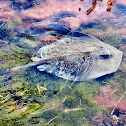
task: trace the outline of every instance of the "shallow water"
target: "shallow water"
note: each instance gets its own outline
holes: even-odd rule
[[[125,3],[121,4],[117,2],[110,12],[94,10],[89,16],[86,15],[86,11],[80,1],[65,1],[65,2],[57,0],[53,2],[59,4],[59,7],[49,1],[39,2],[41,1],[31,1],[33,2],[25,1],[18,2],[4,1],[1,5],[1,11],[0,40],[0,71],[2,72],[8,70],[12,67],[17,67],[31,62],[31,57],[34,56],[40,47],[51,43],[42,41],[40,38],[46,35],[52,30],[49,26],[41,31],[41,29],[27,29],[28,27],[40,22],[45,23],[46,21],[53,22],[59,22],[68,26],[68,30],[75,30],[92,35],[104,42],[117,48],[123,51],[123,58],[120,66],[117,72],[113,74],[104,76],[100,78],[84,82],[79,82],[69,81],[44,72],[39,72],[35,66],[0,75],[0,125],[30,125],[43,126],[47,125],[56,126],[84,126],[119,125],[124,126],[126,123],[126,97],[125,93],[126,87],[126,78],[125,80],[126,72],[126,44],[125,33],[126,29],[125,22],[125,13],[126,5]],[[57,38],[68,34],[68,32],[55,27],[56,29],[60,34]],[[72,24],[71,20],[66,21],[66,17],[72,17],[72,21],[77,23]],[[88,5],[88,10],[92,4],[82,2],[84,6]],[[75,10],[81,5],[82,11],[78,12]],[[100,6],[104,6],[105,3],[99,2]],[[48,13],[50,6],[54,9]],[[87,20],[85,20],[80,16],[86,16]],[[68,9],[66,11],[63,5],[66,5]],[[37,13],[38,9],[42,11],[41,13]],[[36,13],[31,16],[30,12]],[[40,4],[41,8],[36,9]],[[58,8],[62,8],[65,11],[62,11]],[[44,7],[44,11],[40,9]],[[24,7],[24,4],[29,5]],[[4,10],[7,10],[5,14]]]

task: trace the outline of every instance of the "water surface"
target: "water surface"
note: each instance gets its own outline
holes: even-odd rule
[[[0,75],[0,125],[6,126],[7,125],[38,125],[43,126],[47,125],[56,126],[95,126],[105,125],[124,126],[126,123],[126,99],[125,90],[126,78],[125,80],[126,72],[126,32],[125,17],[126,3],[121,1],[116,1],[110,12],[106,12],[107,5],[107,1],[97,2],[96,7],[88,16],[86,12],[92,6],[91,1],[66,0],[68,1],[56,0],[53,2],[49,0],[39,1],[21,0],[20,2],[14,1],[5,1],[1,1],[0,10],[0,71],[2,72],[8,70],[12,67],[17,67],[31,62],[31,57],[34,56],[40,47],[51,43],[49,42],[44,42],[44,35],[52,29],[48,27],[42,30],[34,29],[27,29],[30,27],[41,22],[43,24],[54,22],[64,24],[70,31],[76,30],[93,36],[108,44],[120,49],[123,53],[123,58],[120,66],[117,72],[113,74],[104,76],[100,78],[84,82],[79,82],[69,81],[44,72],[38,71],[36,66]],[[62,35],[68,35],[67,31],[63,29],[57,29],[57,27],[53,30],[57,30]]]

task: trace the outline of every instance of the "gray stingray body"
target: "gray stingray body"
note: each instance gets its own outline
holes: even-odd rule
[[[120,64],[122,57],[122,52],[115,48],[109,45],[104,43],[97,39],[93,37],[88,35],[84,35],[84,36],[75,37],[69,36],[61,39],[56,42],[50,44],[42,47],[39,50],[36,55],[36,57],[31,57],[34,62],[44,61],[41,63],[42,64],[37,66],[38,70],[47,72],[62,78],[74,81],[83,81],[100,77],[101,76],[115,72],[118,68]]]

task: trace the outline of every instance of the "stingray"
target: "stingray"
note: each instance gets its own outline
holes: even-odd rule
[[[9,70],[9,72],[28,67],[31,67],[36,65],[38,70],[41,71],[46,71],[46,72],[62,78],[65,79],[75,81],[84,81],[97,78],[107,74],[112,74],[110,73],[116,72],[120,64],[122,57],[122,52],[114,47],[111,46],[97,39],[92,36],[78,32],[72,32],[68,35],[69,31],[64,29],[60,31],[66,31],[62,33],[59,34],[63,34],[65,35],[56,40],[58,41],[46,45],[41,47],[38,51],[36,55],[36,56],[31,58],[33,62],[30,63],[19,67],[14,67]],[[50,31],[53,36],[55,32],[54,32],[50,30],[52,28],[49,28],[49,33]],[[36,28],[35,26],[33,32]],[[40,31],[40,26],[39,29]]]

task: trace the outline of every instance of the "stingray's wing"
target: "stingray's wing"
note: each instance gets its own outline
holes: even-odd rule
[[[60,40],[58,40],[58,41],[45,46],[41,47],[37,53],[35,58],[32,58],[33,61],[36,61],[46,59],[50,59],[54,57],[63,56],[71,55],[81,53],[90,53],[95,51],[95,48],[98,48],[96,47],[101,45],[96,41],[97,39],[96,40],[92,39],[93,38],[87,35],[83,35],[82,37],[66,37]]]
[[[86,55],[84,56],[79,55],[77,54],[73,54],[75,55],[63,56],[55,58],[53,58],[47,61],[41,65],[37,67],[40,71],[45,71],[49,73],[57,76],[62,78],[74,81],[82,81],[86,80],[87,76],[92,72],[93,68],[93,57],[90,56],[90,57]]]

